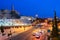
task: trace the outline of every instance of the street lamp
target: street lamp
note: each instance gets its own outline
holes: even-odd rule
[[[25,22],[24,24],[24,31],[25,29]]]
[[[38,14],[36,14],[35,17],[38,18]]]
[[[25,27],[24,25],[24,29],[25,31]]]

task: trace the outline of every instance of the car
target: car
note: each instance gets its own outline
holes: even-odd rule
[[[35,36],[38,40],[40,37],[40,33],[38,32],[36,32]]]
[[[37,33],[32,33],[33,36],[37,35],[35,34]]]
[[[39,35],[41,34],[39,32],[35,32],[31,34],[34,36]]]
[[[35,38],[39,39],[41,37],[39,36],[43,34],[42,33],[39,29],[39,31],[33,31],[32,35],[36,37]]]
[[[41,32],[44,34],[45,31],[42,30]]]
[[[38,35],[34,36],[38,39],[41,37]]]
[[[40,30],[37,31],[40,33],[42,33],[42,31]]]
[[[37,31],[35,29],[32,33],[33,36],[35,36]]]

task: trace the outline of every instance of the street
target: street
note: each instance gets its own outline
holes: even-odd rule
[[[29,30],[17,35],[8,39],[9,40],[9,39],[14,40],[31,40],[31,37],[32,31],[35,29],[33,28]]]
[[[34,28],[32,28],[29,30],[24,32],[12,37],[8,38],[7,40],[11,39],[12,40],[44,40],[42,39],[46,40],[46,35],[44,34],[45,35],[40,35],[40,38],[38,39],[34,36],[32,35],[33,31],[35,31],[36,29],[36,31],[40,29],[36,28],[38,29]]]

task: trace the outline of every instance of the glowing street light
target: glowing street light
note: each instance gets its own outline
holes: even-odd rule
[[[38,18],[38,14],[36,14],[35,17]]]

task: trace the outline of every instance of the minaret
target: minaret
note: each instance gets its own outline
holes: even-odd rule
[[[11,13],[11,18],[12,18],[16,17],[14,16],[16,12],[15,13],[14,6],[12,3],[11,7],[11,11],[10,15]]]
[[[58,31],[57,20],[56,15],[56,11],[54,11],[54,18],[53,22],[52,31],[51,36],[54,37],[58,37]]]
[[[14,11],[14,5],[12,5],[11,10]]]

